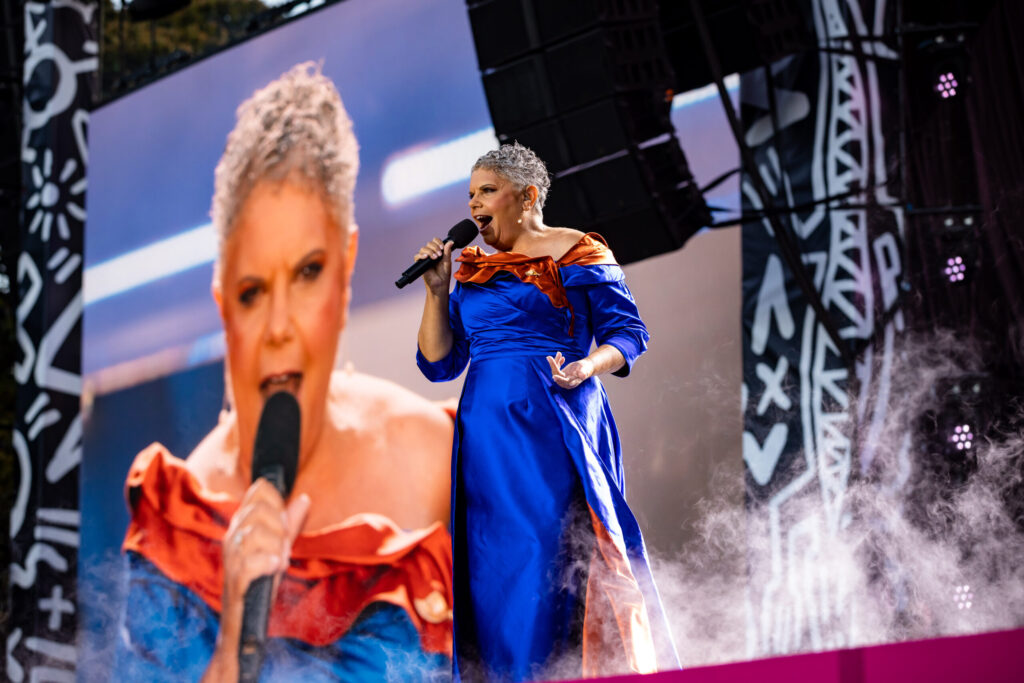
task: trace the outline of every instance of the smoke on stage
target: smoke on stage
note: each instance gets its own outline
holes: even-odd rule
[[[714,494],[700,503],[699,541],[675,555],[654,557],[655,575],[684,667],[788,654],[1007,629],[1024,625],[1024,527],[1020,507],[1024,469],[1024,410],[1021,406],[1001,407],[1003,418],[972,444],[977,467],[962,479],[936,459],[921,435],[922,417],[941,413],[943,397],[934,390],[944,378],[978,371],[981,357],[952,336],[937,334],[904,343],[894,368],[886,424],[874,444],[875,454],[868,471],[852,475],[839,532],[816,534],[822,545],[797,554],[803,564],[788,571],[789,584],[781,587],[798,607],[775,623],[765,623],[750,587],[766,585],[780,575],[779,567],[771,567],[767,515],[754,515],[734,502],[742,499],[742,482],[719,475],[713,478]],[[820,491],[786,505],[785,516],[802,524],[824,525]]]
[[[1024,411],[1019,406],[974,443],[977,468],[961,483],[930,469],[919,439],[921,415],[936,411],[941,398],[933,390],[941,378],[972,371],[981,364],[954,339],[932,336],[926,340],[906,341],[893,369],[888,418],[877,442],[870,470],[852,478],[845,502],[844,527],[836,534],[821,533],[821,546],[800,554],[805,564],[788,573],[790,584],[780,588],[796,598],[805,613],[816,611],[816,620],[802,619],[801,614],[788,614],[788,627],[766,639],[763,632],[774,625],[759,623],[750,587],[767,585],[779,571],[771,566],[766,515],[754,515],[741,503],[743,482],[720,472],[713,475],[713,494],[699,503],[698,540],[674,554],[653,553],[652,567],[683,667],[687,667],[795,653],[1014,628],[1024,625],[1024,536],[1018,501],[1024,488],[1024,433],[1011,427],[1024,423]],[[122,614],[109,612],[122,601],[87,592],[79,598],[87,604],[95,622],[116,633]],[[803,524],[824,524],[820,496],[811,495],[785,509],[786,516]],[[545,667],[544,679],[563,679],[578,675],[579,653],[569,653]],[[124,558],[111,552],[104,561],[84,568],[83,587],[93,583],[89,577],[119,574]],[[181,642],[194,636],[188,623],[168,623],[168,637]],[[80,669],[89,672],[91,661],[110,661],[110,653],[82,651]],[[609,663],[607,674],[622,673]],[[740,457],[738,452],[713,457]]]

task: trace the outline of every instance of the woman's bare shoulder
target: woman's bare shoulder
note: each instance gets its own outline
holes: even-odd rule
[[[391,381],[365,374],[345,371],[336,373],[332,380],[329,403],[332,426],[340,439],[339,451],[348,454],[339,477],[346,478],[358,473],[348,499],[353,509],[344,511],[343,516],[358,511],[372,511],[389,517],[405,528],[418,528],[448,517],[450,458],[454,425],[452,414],[439,404]]]
[[[225,492],[238,493],[237,469],[236,467],[238,455],[237,432],[234,428],[235,414],[230,411],[223,411],[219,416],[217,423],[188,456],[185,461],[186,468],[204,488],[212,492]]]
[[[574,243],[577,242],[584,237],[586,233],[577,229],[565,227],[554,228],[565,239],[571,239]]]
[[[329,401],[333,413],[341,411],[350,416],[359,416],[361,420],[376,423],[413,419],[450,427],[451,417],[441,405],[422,396],[407,388],[387,379],[352,371],[337,371],[332,376]]]
[[[583,239],[585,233],[575,229],[563,227],[552,227],[548,238],[550,246],[548,250],[556,259],[567,252]]]

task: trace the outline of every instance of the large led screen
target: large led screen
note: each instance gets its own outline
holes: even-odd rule
[[[101,107],[91,117],[84,318],[85,429],[82,480],[83,535],[80,561],[83,643],[80,668],[84,681],[109,678],[129,605],[122,547],[130,521],[125,479],[138,454],[157,442],[174,457],[186,459],[218,424],[226,405],[223,323],[210,290],[218,241],[210,216],[215,171],[240,102],[297,64],[311,60],[337,86],[358,138],[360,167],[353,200],[359,238],[348,316],[335,364],[339,375],[376,377],[449,412],[460,395],[463,381],[430,384],[415,366],[416,339],[424,291],[419,282],[399,292],[393,282],[423,243],[469,215],[467,192],[473,160],[496,145],[463,1],[349,0],[336,3],[207,59]],[[628,497],[655,557],[670,557],[683,546],[712,461],[728,461],[739,473],[739,241],[736,229],[697,234],[682,250],[626,267],[626,276],[651,335],[650,349],[628,378],[604,377],[622,439]],[[704,89],[676,97],[671,116],[698,183],[706,184],[738,163],[715,92]],[[739,203],[735,178],[709,192],[708,202],[733,216]],[[395,497],[386,476],[365,484],[380,487],[380,499]],[[429,487],[448,477],[444,475],[416,474]],[[394,480],[411,487],[410,472],[395,472]]]

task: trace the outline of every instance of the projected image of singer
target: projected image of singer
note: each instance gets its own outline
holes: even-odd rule
[[[345,326],[357,237],[352,198],[359,163],[352,124],[332,83],[310,63],[295,67],[242,104],[216,172],[212,216],[220,239],[213,288],[226,335],[226,407],[217,425],[184,461],[155,444],[138,455],[126,482],[132,518],[124,544],[129,566],[129,584],[114,680],[237,680],[243,597],[251,581],[270,574],[277,582],[260,680],[433,680],[450,672],[451,622],[449,507],[449,461],[453,426],[451,416],[434,404],[387,381],[334,368],[339,337]],[[262,409],[270,396],[282,391],[294,394],[301,412],[297,472],[287,501],[265,480],[252,481],[253,448]]]
[[[454,379],[469,365],[458,414],[453,453],[453,516],[456,676],[463,680],[529,680],[539,677],[593,676],[626,671],[645,672],[678,666],[651,574],[639,527],[624,498],[622,451],[599,374],[625,376],[648,343],[648,333],[613,255],[600,235],[544,225],[542,210],[550,184],[545,165],[531,150],[514,143],[483,155],[472,168],[468,208],[492,254],[472,246],[462,252],[454,290],[450,292],[452,247],[436,239],[418,251],[417,259],[441,258],[425,275],[426,301],[418,339],[417,361],[424,375],[435,382]]]

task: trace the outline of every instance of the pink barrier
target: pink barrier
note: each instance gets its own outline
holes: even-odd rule
[[[975,635],[952,637],[791,656],[696,668],[647,676],[623,676],[598,679],[604,682],[635,683],[640,680],[652,683],[962,683],[1021,683],[1024,679],[1024,629]]]

